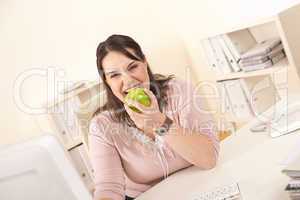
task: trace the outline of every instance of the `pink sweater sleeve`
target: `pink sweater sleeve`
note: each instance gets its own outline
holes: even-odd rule
[[[205,134],[210,138],[214,146],[216,159],[218,157],[219,149],[219,141],[217,138],[217,127],[216,122],[213,118],[205,103],[205,98],[199,94],[199,88],[193,86],[192,82],[187,82],[182,80],[178,80],[178,81],[174,83],[178,85],[174,87],[176,91],[172,92],[177,100],[177,111],[178,115],[177,119],[180,126],[197,132],[201,134]]]
[[[109,127],[104,127],[109,125],[109,123],[105,122],[105,118],[100,116],[93,119],[90,124],[89,131],[90,132],[89,141],[91,161],[93,166],[94,171],[95,189],[94,196],[94,200],[98,200],[103,197],[110,198],[116,200],[121,200],[125,199],[125,177],[119,154],[118,153],[110,138],[108,133]]]

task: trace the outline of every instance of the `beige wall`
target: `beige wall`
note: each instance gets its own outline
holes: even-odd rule
[[[141,45],[154,72],[171,73],[184,77],[185,67],[190,65],[183,42],[171,26],[162,17],[158,16],[155,7],[149,6],[143,2],[135,0],[127,1],[86,1],[32,0],[28,1],[2,0],[0,4],[0,38],[1,66],[2,70],[1,77],[1,105],[0,144],[12,143],[39,134],[41,130],[47,131],[47,127],[40,120],[45,117],[26,113],[14,103],[13,85],[17,77],[34,68],[45,70],[48,66],[56,67],[65,71],[65,75],[59,79],[75,80],[86,79],[93,80],[98,78],[95,62],[95,50],[98,43],[114,33],[127,34],[135,38]],[[24,103],[31,107],[40,107],[47,99],[47,81],[45,76],[31,76],[21,84],[20,90]]]
[[[127,34],[133,36],[141,45],[154,72],[173,73],[184,78],[190,75],[193,80],[210,80],[212,75],[205,67],[204,61],[199,53],[199,44],[200,38],[228,27],[257,17],[266,15],[296,2],[284,0],[278,1],[243,1],[233,0],[221,1],[213,0],[191,1],[168,0],[140,1],[136,0],[124,1],[85,1],[32,0],[28,1],[2,0],[0,4],[0,49],[1,57],[0,62],[2,71],[0,88],[1,96],[1,105],[0,144],[12,143],[39,134],[41,130],[48,130],[40,121],[41,116],[27,114],[14,104],[14,96],[13,85],[18,76],[33,68],[42,69],[52,66],[64,70],[65,74],[62,79],[72,80],[87,79],[97,79],[97,73],[95,63],[95,50],[98,43],[113,33]],[[40,107],[47,99],[47,82],[43,76],[34,76],[23,82],[20,92],[24,102],[33,107]],[[191,70],[187,70],[187,66],[192,66]]]

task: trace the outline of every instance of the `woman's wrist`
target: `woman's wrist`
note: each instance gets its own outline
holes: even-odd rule
[[[165,115],[163,113],[163,117],[161,121],[159,126],[153,128],[153,131],[155,135],[163,136],[168,133],[173,124],[174,124],[172,119],[171,119]]]

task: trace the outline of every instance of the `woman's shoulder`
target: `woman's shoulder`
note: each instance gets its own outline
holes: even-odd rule
[[[104,111],[100,113],[96,114],[98,115],[93,116],[90,122],[91,123],[101,123],[107,121],[105,122],[110,121],[112,121],[109,111],[105,110],[107,111]]]
[[[90,130],[95,129],[99,130],[104,129],[102,128],[108,125],[112,125],[113,123],[113,121],[110,115],[109,111],[103,111],[103,112],[96,114],[98,115],[93,116],[89,123],[89,126]]]
[[[90,120],[89,127],[89,135],[91,136],[95,136],[99,139],[100,138],[110,144],[113,144],[113,140],[111,132],[112,132],[114,125],[114,123],[110,116],[110,115],[109,111],[104,111],[96,115]]]

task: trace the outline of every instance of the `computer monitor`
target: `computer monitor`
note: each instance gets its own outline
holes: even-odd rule
[[[92,200],[92,196],[84,185],[78,174],[70,162],[61,145],[54,136],[46,134],[42,136],[22,143],[7,146],[0,149],[0,200],[22,200],[26,199],[35,200]]]

